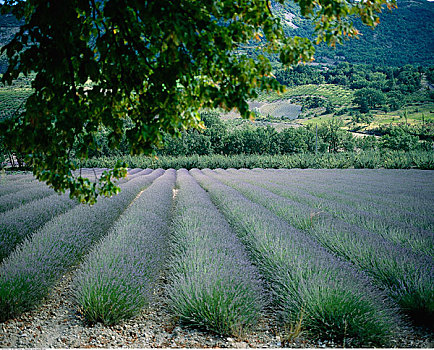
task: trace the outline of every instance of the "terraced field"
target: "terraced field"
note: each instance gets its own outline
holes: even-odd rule
[[[312,84],[306,84],[308,85],[303,85],[291,87],[287,87],[285,92],[280,94],[273,92],[264,94],[259,96],[258,100],[273,101],[282,99],[286,99],[297,96],[319,96],[324,97],[330,101],[333,105],[338,106],[350,106],[352,102],[354,96],[354,91],[339,85],[331,84],[320,84],[316,85]]]
[[[102,198],[92,207],[79,205],[64,195],[56,195],[28,175],[10,175],[0,181],[0,316],[0,346],[20,347],[19,339],[6,336],[9,325],[26,320],[39,329],[25,346],[49,346],[41,340],[67,321],[80,329],[75,343],[62,342],[67,346],[90,346],[91,337],[83,338],[95,323],[108,330],[154,312],[157,304],[160,309],[156,314],[167,314],[169,321],[160,316],[159,321],[171,338],[155,346],[187,346],[174,335],[186,329],[196,329],[207,337],[232,337],[245,341],[246,346],[291,346],[296,338],[309,346],[326,343],[338,346],[431,346],[433,341],[434,275],[434,172],[415,170],[361,170],[239,169],[194,170],[131,169],[127,179],[120,182],[122,193],[112,198]],[[39,314],[46,314],[56,295],[64,295],[62,302],[70,304],[68,315],[53,320],[42,332],[37,319]],[[410,344],[405,340],[418,334],[421,324],[424,328],[424,342]],[[265,328],[273,331],[279,341],[274,343],[258,336]],[[101,174],[101,170],[83,169],[82,175],[92,178]],[[140,343],[140,335],[131,346],[138,347],[155,343]],[[126,344],[104,343],[115,347]]]

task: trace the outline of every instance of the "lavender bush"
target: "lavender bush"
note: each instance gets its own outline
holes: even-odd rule
[[[296,227],[306,231],[325,247],[342,258],[348,260],[360,269],[369,274],[381,288],[385,289],[388,293],[401,307],[405,313],[411,316],[416,320],[421,319],[429,324],[434,324],[434,296],[432,287],[434,279],[434,266],[432,258],[422,255],[417,255],[410,250],[388,241],[377,235],[345,222],[324,213],[314,217],[310,214],[316,212],[312,208],[300,203],[279,196],[262,188],[237,180],[232,177],[225,177],[207,170],[207,174],[212,174],[231,186],[240,191],[249,198],[264,206]]]
[[[41,188],[46,187],[46,185],[34,179],[28,181],[20,180],[3,183],[0,182],[0,199],[1,199],[6,196],[13,194],[18,194],[18,193],[28,189]]]
[[[315,196],[343,203],[368,212],[389,218],[391,220],[402,222],[432,232],[434,228],[434,219],[432,215],[434,208],[432,183],[433,179],[430,172],[390,171],[383,170],[387,176],[380,177],[382,185],[375,186],[371,183],[365,183],[360,179],[363,173],[353,174],[348,170],[334,170],[318,170],[314,172],[306,170],[301,171],[283,170],[273,171],[263,171],[263,176],[290,188],[296,187]],[[415,176],[425,177],[425,181],[413,184]],[[372,181],[381,172],[377,171],[369,174]],[[396,175],[404,172],[408,176],[404,179]],[[402,192],[408,192],[403,197]]]
[[[363,274],[353,269],[351,265],[344,262],[330,254],[313,240],[261,206],[248,200],[235,190],[196,170],[191,170],[192,174],[209,193],[214,201],[235,228],[270,287],[276,305],[279,309],[283,322],[293,324],[301,321],[303,331],[315,338],[326,338],[354,346],[386,345],[396,330],[398,322],[396,310],[383,294],[371,285],[372,281]]]
[[[313,201],[326,200],[336,205],[342,205],[348,208],[364,212],[368,216],[376,217],[383,222],[387,220],[389,224],[396,223],[400,229],[415,231],[430,236],[434,229],[434,218],[432,214],[434,207],[433,195],[428,195],[428,199],[421,199],[422,195],[431,191],[432,186],[430,172],[421,172],[416,173],[425,178],[425,182],[415,185],[407,177],[406,181],[397,179],[389,171],[383,170],[387,173],[388,177],[381,177],[386,185],[390,182],[392,186],[402,190],[408,189],[412,193],[412,197],[401,197],[380,187],[375,190],[375,194],[367,194],[371,190],[370,185],[363,186],[359,184],[359,179],[346,169],[345,182],[337,182],[336,178],[343,170],[330,171],[320,170],[316,173],[308,170],[286,170],[280,169],[275,171],[265,170],[257,171],[253,174],[248,175],[249,179],[258,178],[266,179],[285,188],[288,194],[294,192],[307,193],[314,196]],[[245,169],[241,172],[247,175]],[[414,176],[412,171],[408,176]],[[231,170],[231,174],[238,173]]]
[[[36,186],[38,187],[33,187],[25,189],[16,193],[12,193],[0,197],[0,213],[14,208],[35,200],[42,198],[47,197],[54,194],[54,190],[46,186]]]
[[[75,171],[74,172],[75,176],[89,179],[92,182],[96,182],[101,176],[105,171],[109,170],[109,168],[105,168],[99,167],[97,168],[82,168]]]
[[[5,194],[12,193],[18,189],[21,187],[19,186],[25,186],[31,183],[37,183],[36,179],[30,174],[19,174],[5,175],[0,173],[0,196],[1,196]]]
[[[150,300],[155,282],[167,255],[167,233],[176,173],[173,169],[168,170],[143,192],[121,216],[109,233],[90,253],[78,271],[74,283],[74,289],[75,299],[81,312],[90,323],[99,321],[105,324],[114,324],[137,314]]]
[[[100,168],[82,168],[75,171],[75,176],[80,176],[84,178],[95,179],[99,178],[102,173],[107,170],[108,170],[108,168],[104,168],[98,167]]]
[[[0,267],[0,322],[31,308],[40,302],[46,295],[59,278],[81,259],[81,258],[97,240],[104,236],[109,228],[137,195],[139,191],[151,184],[153,180],[162,174],[164,170],[158,169],[149,175],[136,178],[122,186],[122,193],[112,198],[102,198],[92,207],[81,205],[55,218],[42,227],[34,234],[23,242],[9,257],[5,259]]]
[[[405,247],[410,247],[414,252],[426,254],[434,258],[434,233],[415,227],[408,223],[392,220],[388,217],[368,212],[364,210],[354,208],[348,204],[338,202],[315,196],[302,190],[298,186],[283,184],[277,184],[272,181],[272,177],[262,174],[255,174],[232,171],[226,172],[221,169],[218,173],[224,175],[228,175],[262,187],[280,196],[305,204],[310,207],[309,210],[315,209],[319,212],[327,212],[334,216],[346,222],[363,228],[371,232],[375,232],[384,238]]]
[[[303,186],[321,184],[338,189],[341,192],[348,192],[356,197],[368,196],[380,200],[388,201],[391,198],[399,197],[403,199],[414,198],[431,201],[430,200],[434,194],[434,190],[431,185],[434,180],[433,172],[414,170],[389,170],[383,169],[375,170],[335,169],[331,170],[327,169],[316,170],[308,169],[290,169],[266,170],[262,169],[259,172],[265,175],[273,177],[277,180],[281,180],[287,183],[299,184]],[[386,198],[381,195],[379,191],[388,195]]]
[[[134,175],[138,173],[143,171],[143,169],[139,168],[135,168],[133,169],[129,169],[128,172],[128,176]]]
[[[28,173],[16,173],[8,175],[10,174],[4,175],[0,174],[0,182],[5,182],[12,183],[18,180],[21,181],[30,181],[34,179],[32,174]]]
[[[434,220],[431,214],[434,209],[431,204],[425,203],[419,200],[413,199],[407,199],[403,200],[396,199],[379,202],[372,198],[360,198],[350,193],[343,193],[331,188],[320,188],[317,186],[314,188],[306,188],[306,191],[315,196],[347,205],[367,212],[371,214],[386,217],[390,220],[409,225],[421,230],[430,231],[434,231]],[[384,193],[383,195],[386,199],[388,194]]]
[[[67,194],[61,195],[55,194],[39,200],[36,200],[0,214],[0,262],[10,254],[17,245],[51,219],[65,212],[79,203],[69,199]]]
[[[260,280],[257,272],[250,262],[244,248],[223,217],[211,202],[209,197],[185,169],[178,171],[178,183],[179,191],[177,195],[175,215],[172,231],[172,247],[173,255],[169,263],[170,268],[168,293],[173,314],[186,324],[203,328],[225,335],[238,334],[256,322],[264,305],[264,299]]]
[[[128,174],[126,178],[120,179],[118,183],[121,184],[133,179],[139,176],[147,175],[151,173],[153,170],[148,168],[146,169],[141,169],[137,168],[132,170],[134,170],[134,171],[130,173],[129,171]]]
[[[430,203],[416,198],[406,198],[402,199],[390,197],[390,195],[379,190],[379,195],[387,199],[379,201],[371,196],[367,197],[359,197],[349,192],[343,193],[330,187],[325,189],[313,189],[307,190],[316,196],[343,203],[357,209],[366,211],[372,214],[381,216],[397,222],[407,224],[419,229],[434,232],[434,220],[432,216],[434,209],[432,201]]]

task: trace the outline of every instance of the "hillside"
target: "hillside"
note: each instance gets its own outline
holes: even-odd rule
[[[322,47],[318,50],[320,55],[327,56],[340,56],[349,62],[356,63],[363,63],[381,65],[392,65],[399,66],[408,64],[419,65],[432,65],[434,61],[434,2],[430,2],[423,0],[408,0],[398,1],[398,8],[391,12],[386,10],[380,17],[380,24],[373,30],[360,24],[359,27],[362,34],[359,40],[352,40],[333,50],[329,48]]]
[[[380,17],[380,23],[374,30],[364,25],[358,20],[354,21],[361,34],[359,40],[349,40],[335,49],[322,45],[317,48],[316,58],[318,61],[330,59],[339,61],[343,60],[352,63],[362,63],[380,65],[388,65],[399,66],[408,64],[425,65],[431,65],[434,61],[434,2],[429,2],[425,0],[398,0],[398,8],[392,11],[384,10]],[[296,6],[289,3],[282,7],[275,5],[278,14],[284,21],[288,35],[310,36],[312,32],[312,22],[302,18]]]
[[[358,20],[354,21],[361,34],[360,39],[347,41],[343,45],[339,45],[334,49],[323,44],[317,47],[316,61],[346,61],[352,63],[363,63],[367,64],[400,66],[408,64],[417,65],[432,65],[434,61],[434,8],[434,2],[429,2],[425,0],[398,0],[398,8],[392,11],[384,10],[380,17],[380,23],[374,30],[364,25]],[[297,6],[291,2],[286,2],[284,6],[274,2],[272,10],[283,21],[286,33],[290,36],[312,36],[313,30],[312,21],[302,17]]]
[[[398,0],[398,8],[391,12],[386,9],[381,15],[380,25],[374,30],[363,25],[357,19],[355,22],[362,35],[359,40],[347,41],[344,45],[340,45],[335,49],[322,45],[317,48],[316,61],[346,61],[354,63],[363,63],[381,65],[392,65],[399,66],[408,64],[425,65],[432,65],[434,60],[434,3],[423,0]],[[311,21],[302,17],[298,8],[292,1],[287,1],[284,6],[272,1],[272,12],[281,18],[283,22],[288,35],[311,36],[313,32],[313,26]],[[0,18],[0,47],[4,46],[18,29],[19,22],[9,14]],[[0,59],[0,74],[6,69],[6,60],[4,54]],[[255,55],[254,50],[248,50],[248,54]]]

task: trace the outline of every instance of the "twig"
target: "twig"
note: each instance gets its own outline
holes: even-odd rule
[[[275,16],[274,15],[271,10],[270,5],[270,1],[269,0],[265,0],[267,8],[271,15],[271,16]]]

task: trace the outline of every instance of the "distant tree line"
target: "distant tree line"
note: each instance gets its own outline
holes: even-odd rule
[[[427,80],[430,84],[434,85],[434,66],[429,66],[425,71],[426,76]]]
[[[385,136],[377,139],[374,135],[356,139],[351,133],[341,129],[341,121],[337,118],[317,126],[311,125],[305,127],[289,128],[279,131],[270,126],[264,127],[256,127],[248,125],[231,130],[219,117],[217,113],[211,112],[205,112],[201,116],[205,123],[206,128],[203,132],[193,131],[184,132],[180,138],[166,138],[166,146],[158,152],[164,155],[181,156],[221,154],[225,155],[246,154],[283,154],[306,153],[333,153],[344,151],[387,149],[408,151],[417,150],[431,150],[433,143],[432,135],[423,140],[418,134],[427,136],[427,131],[420,131],[415,127],[385,127],[378,131]]]
[[[156,150],[157,154],[175,156],[210,155],[217,154],[226,155],[249,154],[285,154],[308,153],[334,153],[343,151],[387,149],[408,151],[419,150],[431,150],[433,143],[432,135],[427,137],[427,131],[412,127],[383,127],[377,132],[385,136],[378,138],[373,135],[361,138],[355,137],[350,133],[341,129],[341,121],[337,118],[327,123],[322,123],[317,126],[311,125],[305,127],[289,128],[278,131],[273,127],[269,126],[263,127],[258,127],[247,124],[234,128],[220,118],[219,114],[215,112],[202,112],[201,116],[206,128],[201,132],[194,130],[183,132],[179,138],[175,138],[167,136],[164,141],[165,147]],[[108,147],[108,133],[100,132],[98,142],[99,148],[89,150],[89,157],[114,156],[121,156],[129,153],[127,140],[122,140],[120,149],[115,152]]]
[[[338,117],[327,123],[295,128],[288,128],[278,131],[272,126],[258,127],[247,124],[234,128],[220,118],[219,114],[215,112],[202,112],[201,116],[206,128],[201,132],[194,130],[183,132],[179,138],[174,138],[167,135],[164,141],[165,147],[156,150],[157,155],[179,157],[221,155],[229,156],[238,155],[275,155],[339,153],[344,152],[390,150],[405,151],[433,151],[434,135],[426,126],[417,127],[401,126],[383,126],[377,130],[377,134],[382,134],[381,139],[375,136],[355,137],[350,133],[341,129],[342,123]],[[130,152],[126,137],[121,141],[119,149],[113,151],[109,146],[109,131],[101,131],[96,135],[98,148],[89,149],[89,158],[97,158],[106,157],[115,158],[127,156]],[[2,147],[0,139],[0,152],[3,162],[14,162],[16,166],[22,166],[22,157],[16,154],[12,154]],[[74,157],[74,149],[70,154]]]

